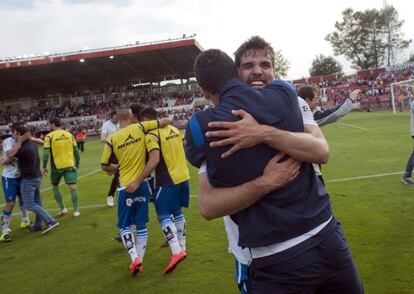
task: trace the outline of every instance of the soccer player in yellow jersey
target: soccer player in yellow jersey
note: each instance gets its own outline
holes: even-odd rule
[[[166,126],[166,127],[151,131],[146,136],[147,150],[150,154],[156,152],[160,154],[160,161],[155,170],[155,187],[154,200],[156,210],[161,227],[172,253],[169,263],[164,270],[164,274],[172,272],[179,262],[186,258],[186,229],[185,219],[181,209],[183,207],[188,207],[189,201],[189,174],[183,146],[183,139],[179,130],[171,125]],[[144,121],[157,119],[156,110],[152,107],[147,107],[141,112],[141,116]]]
[[[50,177],[53,189],[53,193],[56,201],[60,209],[57,216],[64,216],[67,212],[62,196],[59,189],[59,184],[63,175],[65,182],[68,186],[71,194],[71,198],[73,206],[73,216],[77,218],[80,214],[79,209],[79,198],[76,184],[77,182],[77,169],[79,168],[80,158],[76,141],[72,134],[62,129],[62,121],[58,118],[54,118],[49,121],[49,127],[51,132],[46,135],[44,141],[43,168],[43,175],[48,175],[47,164],[50,155],[51,158],[51,170]]]
[[[117,112],[120,126],[120,129],[108,138],[104,148],[101,160],[101,165],[103,170],[109,172],[115,172],[119,171],[120,177],[120,187],[118,190],[118,205],[117,209],[118,217],[118,225],[124,245],[131,258],[132,262],[129,267],[132,274],[135,275],[143,270],[142,262],[145,252],[147,241],[147,232],[149,191],[148,184],[145,180],[150,174],[160,159],[155,152],[149,154],[147,164],[146,160],[147,155],[146,151],[145,135],[148,131],[171,123],[171,120],[166,118],[149,122],[131,124],[133,116],[130,107],[120,107]],[[112,154],[118,159],[118,164],[111,164],[109,160]],[[136,241],[134,235],[131,231],[131,225],[135,225],[137,230]]]

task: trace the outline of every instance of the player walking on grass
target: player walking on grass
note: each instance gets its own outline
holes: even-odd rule
[[[62,124],[60,118],[54,118],[49,121],[49,127],[51,132],[46,135],[44,142],[43,165],[43,173],[45,176],[48,174],[47,165],[49,157],[51,157],[51,172],[50,177],[53,189],[53,193],[60,210],[57,216],[64,216],[67,212],[62,196],[59,189],[59,184],[62,177],[69,188],[73,207],[73,216],[77,218],[80,214],[79,209],[79,198],[76,184],[77,182],[77,170],[79,167],[80,159],[77,144],[72,134],[62,129]]]
[[[400,181],[404,184],[414,184],[414,180],[412,178],[412,173],[414,166],[414,148],[407,162],[406,169],[406,170],[403,177]],[[412,101],[410,107],[411,118],[411,122],[410,129],[412,138],[414,139],[414,101]]]
[[[186,224],[184,215],[181,209],[183,207],[188,207],[189,201],[189,173],[184,151],[182,135],[178,129],[170,125],[165,127],[150,131],[146,136],[147,151],[150,154],[155,152],[160,159],[155,171],[155,183],[154,202],[159,222],[172,253],[169,263],[163,273],[171,273],[179,263],[186,258]],[[144,121],[155,120],[157,116],[156,110],[152,107],[147,107],[141,112],[141,116]]]
[[[120,107],[117,113],[121,129],[114,133],[108,138],[103,151],[101,162],[102,169],[107,172],[112,173],[119,172],[120,178],[120,187],[118,190],[118,203],[117,207],[118,217],[118,225],[124,246],[131,258],[132,263],[128,267],[133,276],[143,271],[143,267],[142,263],[144,256],[147,243],[147,238],[148,234],[146,224],[148,221],[148,214],[149,190],[148,184],[145,180],[150,174],[160,159],[155,157],[155,152],[149,154],[149,158],[146,165],[146,156],[145,133],[153,129],[169,124],[172,121],[168,119],[162,119],[159,121],[155,121],[131,124],[132,120],[132,113],[130,107]],[[110,163],[110,157],[115,156],[119,164]],[[136,240],[131,229],[132,224],[136,226]]]
[[[19,167],[21,171],[21,181],[20,188],[25,207],[37,216],[33,225],[29,227],[30,231],[42,231],[41,221],[45,222],[47,226],[43,229],[42,234],[45,234],[59,225],[59,223],[50,216],[42,206],[40,195],[41,174],[40,167],[40,160],[38,152],[38,148],[36,144],[30,140],[26,140],[30,137],[29,130],[26,124],[22,122],[18,122],[13,125],[14,135],[18,137],[15,146],[6,154],[10,159],[17,158],[19,163]]]

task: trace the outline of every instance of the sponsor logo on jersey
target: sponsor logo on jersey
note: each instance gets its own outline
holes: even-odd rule
[[[61,138],[56,138],[55,142],[56,141],[67,140],[70,139],[64,134],[63,134],[59,137]]]
[[[130,133],[127,138],[126,138],[122,144],[118,145],[117,150],[118,148],[118,150],[128,146],[132,144],[138,143],[141,139],[142,138],[134,138]]]
[[[127,198],[126,201],[126,205],[130,207],[133,203],[138,202],[146,202],[146,198],[143,196],[138,196],[133,198]]]
[[[126,201],[126,205],[130,207],[130,205],[131,207],[133,203],[133,199],[129,198],[127,198]]]
[[[166,140],[174,139],[175,138],[179,137],[179,134],[173,131],[175,130],[171,129],[170,128],[170,132],[169,134],[166,138]]]

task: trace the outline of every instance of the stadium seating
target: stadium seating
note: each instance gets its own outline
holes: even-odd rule
[[[66,101],[60,105],[52,106],[52,101],[40,101],[32,100],[34,105],[28,109],[12,108],[8,106],[0,112],[0,128],[4,131],[11,122],[22,120],[29,122],[35,132],[47,130],[47,120],[53,117],[59,117],[65,119],[68,131],[75,131],[80,128],[84,129],[90,134],[99,133],[102,122],[108,118],[110,112],[123,104],[140,103],[154,106],[160,114],[172,117],[175,125],[184,128],[192,112],[201,110],[203,107],[192,102],[201,97],[200,92],[186,91],[146,94],[132,94],[126,89],[107,89],[110,93],[106,94],[107,99],[100,101],[88,98],[87,102],[75,103]],[[320,88],[325,97],[322,107],[330,108],[340,103],[345,99],[349,97],[349,93],[357,89],[362,90],[357,100],[360,105],[361,110],[378,109],[391,109],[390,87],[391,83],[410,79],[414,79],[414,63],[407,63],[401,65],[384,68],[378,68],[360,71],[349,77],[340,79],[333,75],[320,76],[300,79],[291,82],[297,87],[307,84]]]

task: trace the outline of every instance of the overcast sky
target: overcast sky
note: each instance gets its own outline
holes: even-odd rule
[[[198,41],[204,49],[219,48],[231,55],[241,42],[253,35],[260,35],[266,39],[291,62],[288,78],[292,79],[310,76],[308,71],[314,57],[318,54],[332,55],[332,50],[328,42],[324,40],[326,35],[333,31],[335,22],[341,20],[341,12],[348,7],[358,10],[383,7],[384,0],[350,0],[344,1],[302,0],[274,1],[262,0],[251,1],[201,0],[188,1],[168,0],[84,0],[0,0],[0,58],[29,54],[40,54],[46,51],[53,53],[73,51],[87,48],[91,49],[132,43],[136,41],[145,42],[174,38],[195,33]],[[414,0],[388,0],[387,3],[397,9],[400,18],[405,20],[403,31],[407,39],[414,39]],[[336,58],[344,65],[346,72],[350,71],[343,57]]]

